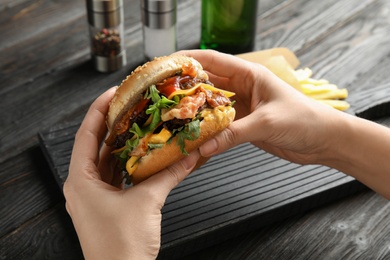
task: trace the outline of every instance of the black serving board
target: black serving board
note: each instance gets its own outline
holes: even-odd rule
[[[225,240],[319,206],[354,193],[366,188],[353,178],[333,169],[324,166],[312,165],[303,166],[291,163],[271,155],[248,143],[236,147],[220,155],[211,158],[206,164],[186,178],[182,183],[171,192],[163,209],[161,258],[177,259],[185,254],[219,243]],[[61,189],[68,173],[68,167],[75,134],[81,122],[76,122],[54,127],[39,134],[41,146],[56,179]],[[390,115],[390,84],[380,86],[351,96],[347,100],[352,105],[348,112],[367,119],[375,119]]]

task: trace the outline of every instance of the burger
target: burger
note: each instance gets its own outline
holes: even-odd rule
[[[181,159],[223,130],[234,120],[235,114],[233,103],[230,99],[235,93],[217,88],[210,82],[208,76],[199,62],[192,58],[174,53],[173,55],[156,58],[135,69],[120,85],[110,103],[106,121],[109,133],[105,143],[113,149],[112,153],[117,159],[117,165],[124,175],[127,184],[137,184],[156,173]]]

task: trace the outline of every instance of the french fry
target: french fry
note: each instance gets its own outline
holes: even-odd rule
[[[317,100],[337,99],[346,99],[348,95],[348,91],[345,89],[334,89],[336,90],[332,90],[325,92],[320,93],[316,93],[306,94],[306,95]]]
[[[273,72],[277,76],[307,96],[341,111],[345,111],[349,108],[349,104],[345,100],[348,96],[348,90],[343,88],[341,90],[337,85],[329,83],[329,81],[325,79],[312,79],[313,71],[309,68],[296,69],[300,63],[294,53],[286,48],[274,48],[271,49],[238,55],[237,56],[246,60],[259,63],[263,65]]]
[[[342,99],[348,98],[348,93],[347,89],[342,89],[338,88],[336,84],[330,84],[328,80],[324,79],[315,79],[311,78],[312,74],[312,70],[308,68],[300,69],[294,71],[295,76],[300,84],[302,92],[306,95],[320,102],[331,106],[339,110],[343,111],[347,110],[350,106],[347,102]]]
[[[311,84],[301,84],[302,91],[303,93],[308,95],[313,94],[317,94],[324,93],[336,90],[339,88],[336,85],[332,84],[315,85]]]
[[[311,69],[307,68],[303,68],[305,69],[299,69],[294,71],[295,76],[299,82],[302,82],[306,80],[310,79],[310,78],[312,75],[313,74]]]

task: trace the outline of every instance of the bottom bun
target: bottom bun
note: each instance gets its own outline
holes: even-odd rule
[[[162,148],[153,150],[147,155],[141,158],[136,171],[131,176],[133,184],[137,184],[143,181],[158,172],[177,162],[186,156],[180,151],[180,147],[176,143],[178,138],[176,135],[170,143],[165,144]],[[202,112],[203,119],[200,124],[200,135],[196,140],[192,141],[185,140],[185,150],[189,153],[195,150],[207,141],[211,139],[216,135],[224,130],[234,120],[235,114],[235,109],[230,106],[225,106],[223,107],[217,107],[213,109],[207,109],[207,111]],[[205,163],[208,159],[204,158],[198,162],[196,168]]]

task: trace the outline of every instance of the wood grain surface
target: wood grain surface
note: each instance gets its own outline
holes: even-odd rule
[[[94,71],[90,60],[85,5],[82,1],[30,0],[0,1],[0,144],[0,259],[82,259],[82,254],[71,222],[64,208],[64,199],[39,144],[38,132],[46,130],[54,126],[81,120],[91,102],[106,89],[119,83],[132,70],[144,61],[142,50],[142,35],[138,1],[125,0],[125,29],[128,66],[112,74],[102,74]],[[280,46],[288,47],[297,54],[303,66],[309,66],[314,72],[314,77],[323,77],[341,87],[346,87],[352,96],[371,88],[386,85],[390,80],[390,0],[333,0],[319,1],[297,0],[260,0],[256,44],[256,50]],[[224,242],[221,236],[220,244],[191,255],[187,259],[390,259],[390,247],[389,202],[367,189],[361,193],[265,227]],[[178,43],[180,49],[196,48],[199,42],[200,28],[200,0],[180,0],[178,11]],[[386,118],[378,121],[389,126]],[[177,254],[186,254],[185,249]]]

